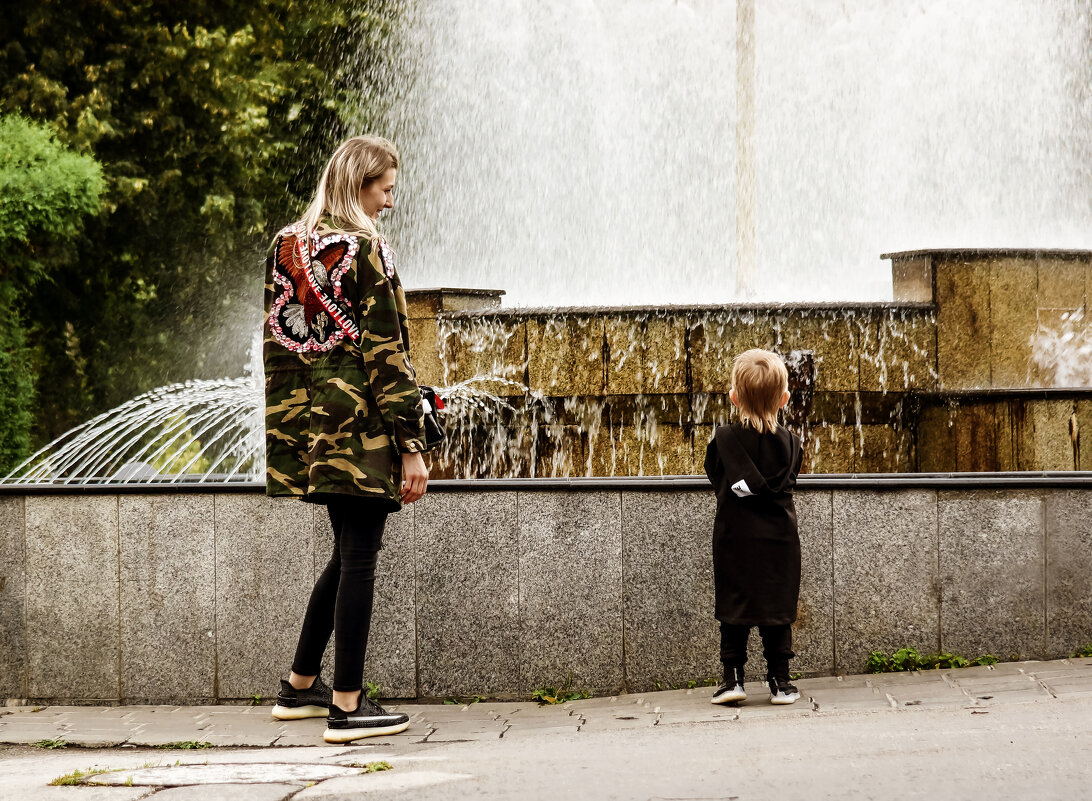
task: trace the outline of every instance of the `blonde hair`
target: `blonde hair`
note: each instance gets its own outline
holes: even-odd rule
[[[363,187],[383,176],[388,170],[400,166],[396,147],[388,140],[377,136],[365,135],[351,138],[341,144],[332,155],[324,168],[313,199],[299,222],[312,232],[324,217],[330,217],[332,228],[375,242],[381,237],[376,221],[367,214],[360,202],[360,193]]]
[[[762,349],[750,349],[734,358],[731,381],[742,422],[755,428],[760,432],[778,430],[777,416],[783,394],[788,388],[788,371],[782,358],[776,354]]]

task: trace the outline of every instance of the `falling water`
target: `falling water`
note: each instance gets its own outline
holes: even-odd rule
[[[503,0],[409,0],[396,73],[384,77],[394,102],[388,131],[403,152],[400,201],[390,221],[408,285],[504,288],[515,305],[653,304],[736,301],[736,8],[729,0],[560,0],[538,3]],[[882,300],[891,298],[890,274],[878,254],[903,249],[946,247],[1092,247],[1092,94],[1088,81],[1092,7],[1083,0],[1035,2],[1024,0],[798,0],[757,4],[754,33],[756,68],[755,119],[756,240],[755,298],[776,301]]]

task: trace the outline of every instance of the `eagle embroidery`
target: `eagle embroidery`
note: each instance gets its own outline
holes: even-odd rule
[[[277,289],[269,317],[269,324],[273,337],[279,344],[296,352],[328,351],[347,336],[354,342],[359,342],[360,334],[341,291],[341,278],[350,267],[358,249],[357,238],[344,234],[332,234],[322,237],[314,232],[307,232],[297,224],[283,230],[278,237],[274,251],[273,280]]]

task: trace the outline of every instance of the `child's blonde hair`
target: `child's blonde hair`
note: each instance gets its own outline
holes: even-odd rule
[[[360,202],[360,192],[363,187],[384,175],[388,170],[399,166],[399,156],[393,144],[382,137],[366,135],[350,138],[337,148],[325,166],[313,199],[300,221],[310,232],[316,228],[323,217],[330,217],[332,226],[344,232],[375,242],[381,237],[375,220],[367,214]]]
[[[740,354],[734,359],[731,379],[741,420],[744,424],[752,426],[760,432],[778,430],[777,413],[781,406],[781,400],[788,387],[788,371],[782,358],[777,354],[761,349],[750,349]]]

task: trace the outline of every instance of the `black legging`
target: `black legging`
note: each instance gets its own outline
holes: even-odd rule
[[[762,640],[764,655],[767,665],[767,677],[789,678],[789,660],[795,656],[791,644],[792,638],[791,625],[758,626]],[[726,669],[744,666],[747,661],[747,643],[752,626],[727,624],[721,621],[721,659]]]
[[[381,503],[354,496],[330,496],[327,504],[334,535],[334,548],[330,561],[317,579],[309,601],[292,667],[295,673],[305,676],[318,675],[322,658],[332,631],[334,635],[334,665],[333,690],[351,693],[362,688],[364,658],[370,629],[377,559],[388,510]]]

